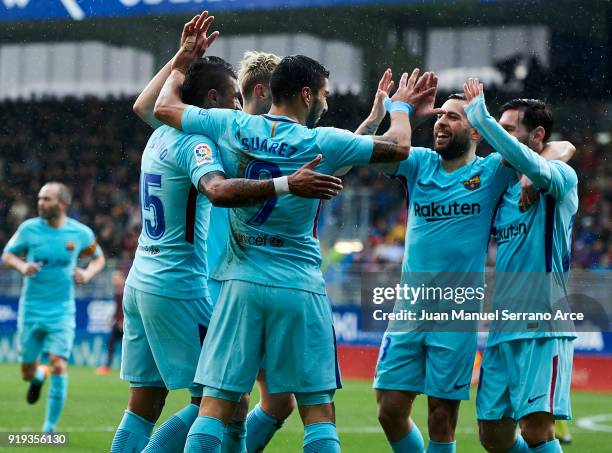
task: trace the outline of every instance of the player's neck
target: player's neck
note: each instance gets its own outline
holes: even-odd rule
[[[446,172],[450,173],[466,165],[471,162],[474,158],[475,154],[475,148],[469,148],[471,149],[459,157],[452,159],[442,159],[442,164]]]
[[[307,112],[303,112],[303,114],[298,110],[300,110],[289,104],[277,105],[273,104],[270,109],[269,114],[276,116],[284,116],[289,118],[295,121],[300,124],[304,125],[306,121]]]
[[[243,105],[242,111],[251,115],[257,115],[261,113],[257,111],[257,107],[255,102],[251,101],[245,101]]]
[[[49,226],[56,229],[60,228],[65,225],[67,218],[66,214],[61,214],[59,216],[47,219],[47,222]]]

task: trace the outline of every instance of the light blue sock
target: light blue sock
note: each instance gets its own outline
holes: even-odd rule
[[[527,453],[529,452],[529,448],[527,444],[520,434],[519,434],[513,446],[507,453]]]
[[[275,433],[282,425],[283,421],[280,421],[266,413],[258,403],[247,415],[246,428],[246,446],[248,452],[256,452],[263,451],[272,438]]]
[[[456,453],[456,441],[450,442],[437,442],[430,439],[428,444],[427,453]]]
[[[123,417],[113,439],[110,452],[117,453],[133,452],[138,453],[142,451],[146,446],[154,426],[153,423],[138,415],[126,409]]]
[[[61,414],[66,399],[67,393],[68,378],[67,374],[62,374],[60,375],[51,375],[50,380],[50,384],[47,397],[46,413],[45,420],[43,427],[43,432],[51,432],[55,431],[56,426]]]
[[[247,432],[246,424],[245,420],[232,420],[227,426],[225,430],[223,441],[222,453],[245,453],[248,451],[246,442]]]
[[[225,426],[221,420],[216,418],[203,416],[198,416],[192,425],[188,435],[184,451],[186,453],[220,453],[225,429]]]
[[[330,422],[322,422],[308,425],[305,426],[304,431],[305,432],[304,436],[303,449],[304,453],[340,453],[340,443],[335,424]]]
[[[534,448],[531,448],[527,451],[535,453],[562,453],[563,451],[560,444],[558,439],[554,439],[549,441]]]
[[[413,422],[411,431],[403,438],[396,442],[390,442],[390,445],[394,453],[424,453],[425,451],[424,441],[421,433],[417,425]]]
[[[36,369],[35,374],[32,380],[32,381],[36,383],[43,383],[46,377],[45,367],[41,365],[39,365]]]
[[[199,407],[194,404],[190,404],[169,418],[157,428],[155,432],[151,437],[143,453],[155,453],[178,452],[182,452],[185,446],[187,435],[191,426],[198,416]]]

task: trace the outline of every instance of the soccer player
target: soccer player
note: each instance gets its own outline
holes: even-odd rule
[[[104,267],[105,259],[90,228],[67,216],[67,210],[71,201],[71,193],[64,184],[57,182],[48,182],[40,190],[38,197],[38,217],[24,221],[5,247],[2,257],[5,266],[18,271],[25,277],[19,304],[18,325],[22,378],[30,383],[27,395],[28,403],[33,404],[39,399],[41,388],[48,375],[48,368],[39,364],[40,353],[48,355],[50,366],[50,386],[48,391],[45,420],[42,430],[46,432],[54,432],[62,411],[67,394],[68,380],[67,367],[74,341],[75,315],[74,283],[86,284]],[[84,269],[77,267],[78,257],[91,257],[88,267]]]
[[[508,102],[502,108],[502,115],[498,124],[489,114],[485,106],[483,85],[471,78],[463,87],[469,103],[466,110],[470,122],[494,148],[518,171],[530,179],[538,192],[536,202],[527,210],[519,210],[520,184],[512,185],[505,194],[495,219],[494,232],[498,243],[494,308],[535,313],[552,313],[559,294],[566,295],[571,246],[571,231],[578,204],[576,172],[562,160],[546,160],[543,156],[544,145],[552,131],[553,121],[551,112],[543,101],[528,99],[519,99]],[[574,331],[539,322],[518,327],[509,328],[495,322],[491,327],[482,363],[477,403],[481,443],[489,452],[562,452],[559,440],[555,439],[555,419],[567,420],[572,417],[569,397],[572,367]],[[521,430],[521,436],[515,436],[517,420]],[[528,294],[523,290],[530,287]]]
[[[288,196],[253,208],[230,210],[231,235],[226,257],[216,275],[224,281],[201,356],[195,380],[206,386],[199,416],[190,431],[185,451],[220,451],[225,426],[229,421],[242,394],[250,390],[261,364],[265,367],[268,390],[272,393],[294,393],[305,425],[304,451],[339,452],[339,441],[335,427],[332,402],[334,392],[340,385],[335,353],[332,316],[320,268],[320,252],[315,234],[318,203]],[[270,85],[273,103],[268,115],[253,116],[240,112],[213,109],[207,111],[183,104],[179,95],[190,52],[185,48],[185,62],[175,59],[173,70],[162,90],[155,107],[156,117],[165,123],[192,133],[204,133],[219,144],[226,171],[232,175],[280,177],[320,153],[325,157],[318,168],[325,173],[333,173],[341,167],[398,161],[406,157],[410,138],[409,103],[416,104],[436,90],[427,83],[432,78],[418,77],[418,70],[402,76],[391,109],[391,128],[381,137],[360,136],[333,128],[311,128],[326,109],[328,71],[317,62],[301,55],[285,57],[273,72]]]
[[[229,444],[232,436],[236,438],[234,442],[238,444],[238,440],[245,430],[244,420],[246,416],[246,451],[262,451],[296,407],[295,397],[289,393],[271,394],[267,389],[265,378],[265,370],[261,369],[256,377],[260,392],[260,402],[248,413],[249,394],[245,394],[241,400],[239,408],[227,427],[223,448],[228,451],[234,451]],[[272,103],[270,88],[270,79],[273,71],[280,61],[278,56],[264,52],[248,51],[241,62],[238,74],[238,81],[244,102],[243,111],[255,115],[267,113]],[[211,211],[211,233],[208,238],[209,263],[218,263],[229,239],[229,209],[213,207]],[[382,101],[389,94],[393,84],[391,71],[387,69],[380,80],[371,113],[357,129],[356,134],[374,134],[387,113]],[[212,297],[214,287],[217,296],[222,283],[212,278],[208,280]]]
[[[509,183],[517,179],[514,171],[502,164],[501,156],[495,153],[483,159],[474,155],[481,136],[468,122],[464,109],[467,103],[463,95],[454,94],[444,103],[434,126],[434,149],[412,147],[408,159],[386,170],[405,184],[409,195],[409,212],[406,236],[406,252],[402,267],[402,284],[409,284],[411,278],[421,275],[439,276],[483,274],[491,223],[496,205]],[[456,448],[454,437],[460,401],[469,399],[469,388],[477,343],[476,332],[441,332],[418,325],[405,324],[399,329],[389,326],[383,338],[374,382],[379,410],[379,420],[394,452],[423,452],[425,448],[419,429],[410,417],[413,401],[419,393],[428,395],[429,452],[454,452]]]
[[[144,151],[141,167],[141,198],[143,227],[134,263],[127,278],[123,303],[125,315],[121,377],[130,382],[131,392],[128,407],[113,440],[111,451],[172,451],[182,449],[187,431],[197,413],[201,389],[193,380],[202,342],[209,322],[212,307],[206,283],[208,276],[205,245],[211,202],[223,206],[247,205],[276,199],[274,181],[259,181],[239,179],[226,180],[214,143],[206,137],[194,134],[187,134],[162,125],[154,131]],[[193,63],[183,86],[183,97],[196,105],[232,109],[238,107],[236,78],[230,66],[223,59],[207,57]],[[342,189],[337,178],[310,171],[320,161],[316,158],[288,177],[289,192],[302,196],[328,199]],[[149,440],[152,429],[161,412],[168,390],[190,388],[192,403],[166,421]],[[149,97],[164,78],[159,74],[148,84],[134,109],[141,113],[139,105],[147,105]],[[213,19],[203,12],[185,26],[187,31],[208,29]],[[208,38],[207,45],[200,49],[201,54],[216,36],[214,32]]]

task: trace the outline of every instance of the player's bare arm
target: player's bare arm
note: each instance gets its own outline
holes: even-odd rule
[[[77,284],[86,284],[105,267],[105,256],[101,251],[100,254],[94,258],[92,258],[88,265],[85,269],[79,268],[75,268],[74,279]]]
[[[405,112],[395,111],[391,113],[391,126],[385,134],[379,137],[374,137],[374,149],[369,163],[380,163],[397,162],[407,158],[411,147],[411,127],[409,115]],[[437,79],[432,78],[431,73],[426,73],[419,78],[419,69],[415,68],[409,77],[405,72],[399,81],[398,88],[391,101],[400,101],[411,105],[413,109],[422,109],[420,104],[431,97],[432,93],[435,95]]]
[[[199,182],[199,190],[206,195],[215,206],[228,207],[239,207],[260,203],[278,196],[273,180],[253,180],[241,178],[227,179],[222,172],[214,171],[203,176]],[[321,155],[317,157],[287,177],[287,181],[289,193],[303,198],[330,199],[342,190],[342,183],[340,179],[333,176],[318,173],[313,170],[321,161]]]
[[[40,269],[43,263],[38,262],[34,263],[25,261],[18,256],[12,253],[8,252],[4,252],[2,255],[2,261],[5,268],[13,269],[18,271],[24,276],[30,277],[36,275]]]
[[[166,80],[155,103],[154,114],[155,118],[163,123],[171,126],[182,131],[181,124],[182,114],[187,105],[182,102],[180,94],[186,73],[190,65],[200,57],[219,35],[218,30],[206,35],[215,16],[209,16],[202,24],[200,28],[195,27],[194,34],[188,36],[183,45],[172,61],[170,74]]]
[[[171,68],[175,55],[154,77],[146,86],[138,97],[133,106],[133,111],[144,121],[154,129],[164,124],[157,120],[154,115],[154,106],[165,81],[171,73]],[[195,16],[188,22],[184,26],[180,41],[179,50],[185,45],[187,38],[195,34],[197,30],[201,29],[207,26],[206,21],[212,22],[214,17],[208,15],[208,10]]]

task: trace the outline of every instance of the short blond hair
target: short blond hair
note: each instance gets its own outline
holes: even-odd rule
[[[243,98],[250,98],[253,89],[257,84],[261,84],[265,86],[269,86],[271,75],[274,70],[281,60],[281,58],[275,54],[255,51],[246,51],[242,60],[238,72],[238,82]]]

